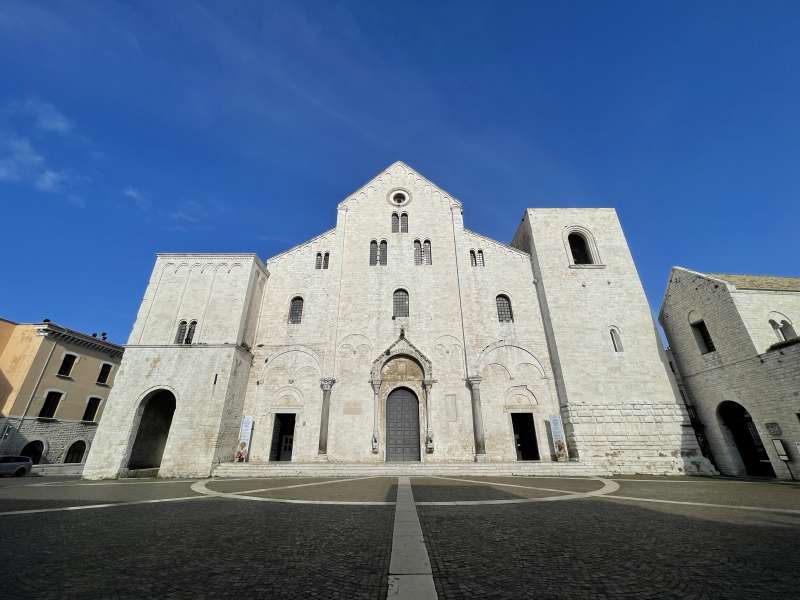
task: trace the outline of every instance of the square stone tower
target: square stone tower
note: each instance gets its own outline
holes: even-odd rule
[[[215,463],[232,460],[241,418],[247,379],[252,361],[251,351],[260,301],[268,276],[260,258],[252,254],[159,254],[126,349],[126,353],[84,469],[83,477],[91,479],[116,477],[138,469],[158,469],[158,476],[208,476]]]
[[[712,467],[702,456],[683,404],[667,371],[664,351],[658,339],[650,309],[615,209],[527,209],[512,244],[530,254],[571,459],[601,465],[617,472],[667,473],[708,471]]]

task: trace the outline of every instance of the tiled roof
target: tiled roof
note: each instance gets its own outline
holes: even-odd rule
[[[800,292],[800,277],[763,276],[755,275],[733,275],[727,274],[707,273],[708,276],[720,279],[734,285],[739,289],[786,291]]]

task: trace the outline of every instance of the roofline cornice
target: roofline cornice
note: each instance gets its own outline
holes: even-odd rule
[[[121,358],[124,351],[124,347],[105,340],[99,339],[89,335],[57,325],[53,323],[42,323],[38,324],[33,324],[36,328],[37,334],[47,338],[67,342],[79,346],[90,348],[108,355],[112,358]]]

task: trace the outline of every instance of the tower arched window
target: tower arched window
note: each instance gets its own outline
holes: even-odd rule
[[[379,264],[385,266],[388,262],[388,244],[386,240],[381,240],[379,247]]]
[[[396,289],[393,295],[393,318],[404,317],[409,317],[409,295],[407,291],[403,289]]]
[[[403,233],[407,233],[409,230],[408,222],[408,218],[409,218],[407,213],[402,213],[400,217],[400,231]]]
[[[187,321],[181,320],[179,323],[174,342],[176,344],[183,344],[186,336],[187,325]]]
[[[624,349],[622,343],[621,337],[618,330],[614,328],[610,328],[610,335],[613,348],[615,352],[623,352]]]
[[[373,240],[370,244],[369,265],[373,266],[378,264],[378,245],[377,241]]]
[[[470,265],[473,267],[477,266],[476,252],[474,250],[470,250],[469,255],[470,253]]]
[[[187,345],[193,344],[192,343],[197,325],[197,320],[192,320],[189,324],[184,343]]]
[[[798,336],[797,335],[792,325],[788,320],[784,319],[779,322],[772,319],[769,322],[780,342],[792,339]]]
[[[594,264],[588,242],[585,236],[580,233],[573,232],[568,235],[568,241],[574,264],[577,265],[585,265]]]
[[[324,269],[328,269],[329,267],[329,259],[330,255],[329,252],[325,252],[324,255],[322,268]]]
[[[414,240],[414,265],[423,265],[422,252],[422,245],[420,240]]]
[[[425,240],[423,243],[423,260],[424,264],[428,265],[432,265],[432,261],[431,244],[430,240]]]
[[[482,267],[486,266],[485,265],[484,260],[484,255],[482,250],[478,250],[477,253],[477,266]]]
[[[316,254],[315,269],[321,269],[323,260],[322,253],[317,252],[319,253]]]
[[[293,298],[290,303],[289,318],[289,324],[300,324],[302,320],[303,308],[304,303],[303,298],[298,296]]]
[[[500,294],[496,298],[496,303],[498,318],[498,322],[513,322],[513,314],[511,302],[508,296]]]
[[[400,230],[400,219],[398,213],[392,213],[391,218],[391,233],[398,233]]]

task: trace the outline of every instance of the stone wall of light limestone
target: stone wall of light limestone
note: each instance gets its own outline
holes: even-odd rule
[[[268,261],[269,277],[264,296],[245,413],[256,416],[251,461],[267,461],[275,412],[293,412],[299,414],[292,460],[314,460],[317,454],[322,396],[319,379],[335,377],[331,398],[328,455],[330,461],[383,462],[385,449],[383,411],[390,388],[381,387],[378,405],[379,452],[373,453],[370,445],[375,415],[374,393],[369,381],[372,362],[397,339],[403,326],[407,339],[433,363],[433,379],[428,404],[435,448],[432,453],[421,452],[425,462],[472,461],[475,455],[468,376],[482,375],[482,406],[489,460],[514,460],[515,454],[510,413],[516,411],[534,412],[541,456],[548,461],[551,453],[545,432],[545,419],[558,412],[548,352],[527,254],[464,230],[460,203],[404,165],[395,165],[345,200],[337,210],[337,228]],[[400,287],[410,294],[410,318],[392,319],[392,295]],[[515,323],[498,324],[495,299],[501,292],[511,297]],[[369,245],[371,240],[388,242],[388,265],[369,266]],[[414,240],[431,240],[432,265],[414,265]],[[302,324],[288,324],[289,301],[298,294],[305,299]],[[391,233],[391,213],[408,213],[409,232]],[[390,203],[390,193],[397,188],[408,192],[411,202],[399,207]],[[329,270],[315,270],[316,252],[331,252]],[[470,266],[469,249],[484,251],[485,267]],[[421,431],[425,431],[425,413],[421,405]]]
[[[774,310],[778,310],[795,320],[794,298],[785,293],[742,291],[706,275],[679,268],[674,268],[659,317],[670,344],[675,363],[697,412],[718,467],[722,473],[730,475],[745,475],[745,468],[728,429],[721,420],[718,411],[720,403],[733,400],[743,406],[751,415],[777,475],[787,480],[792,475],[776,454],[770,439],[782,439],[792,461],[788,467],[796,472],[800,471],[800,391],[800,344],[764,353],[765,346],[774,343],[768,336],[774,336],[767,317]],[[717,351],[702,355],[689,325],[698,318],[704,319]],[[770,435],[766,423],[778,423],[782,432],[780,436]]]
[[[796,332],[800,333],[800,293],[762,290],[747,290],[735,289],[731,294],[732,299],[757,351],[762,354],[774,343],[781,341],[768,321],[772,319],[779,323],[784,319],[793,325]]]
[[[176,405],[159,472],[162,477],[192,476],[201,477],[209,475],[214,464],[232,459],[236,441],[230,432],[238,432],[242,412],[243,388],[250,363],[250,354],[241,347],[231,345],[199,346],[181,347],[129,347],[107,405],[106,413],[97,431],[83,474],[84,478],[94,479],[115,477],[125,473],[145,402],[155,391],[166,389],[175,396]]]
[[[601,464],[619,472],[708,472],[711,466],[701,455],[682,402],[677,398],[663,363],[650,309],[616,213],[613,209],[528,209],[515,238],[515,245],[530,250],[544,308],[545,326],[549,332],[556,380],[571,453],[583,461]],[[566,235],[577,229],[589,239],[596,265],[584,266],[573,265]],[[625,351],[615,353],[610,336],[612,326],[619,331]]]
[[[159,471],[160,476],[207,476],[215,463],[233,459],[252,357],[249,350],[258,314],[253,304],[260,306],[261,294],[267,275],[262,263],[255,255],[235,255],[171,254],[159,255],[120,367],[99,428],[84,473],[85,478],[115,477],[125,472],[145,400],[158,389],[167,389],[176,396],[176,408]],[[174,344],[178,321],[199,321],[192,346]]]

